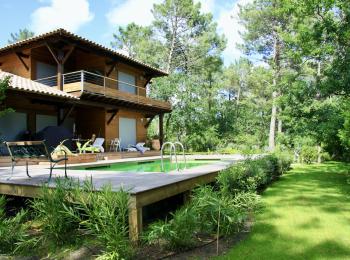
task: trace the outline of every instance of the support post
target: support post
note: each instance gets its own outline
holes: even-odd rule
[[[138,206],[137,203],[137,199],[135,195],[131,195],[129,201],[129,235],[130,239],[134,244],[138,243],[139,238],[142,231],[143,224],[142,221],[142,207]]]
[[[164,117],[164,114],[160,114],[159,117],[159,133],[160,147],[162,147],[164,140],[163,122],[164,120],[163,121]]]

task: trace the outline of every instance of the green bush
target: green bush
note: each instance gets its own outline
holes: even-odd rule
[[[307,164],[311,164],[311,163],[316,161],[317,159],[317,150],[315,146],[310,146],[306,145],[301,148],[301,155],[300,153],[303,162]]]
[[[172,218],[170,220],[160,221],[151,224],[148,229],[144,238],[149,244],[157,244],[166,248],[171,249],[177,250],[189,248],[193,246],[195,233],[198,228],[198,218],[192,206],[188,205],[176,211],[172,214]]]
[[[217,182],[222,192],[228,195],[236,194],[242,192],[255,192],[258,188],[262,188],[281,175],[287,170],[289,169],[291,162],[290,158],[286,156],[278,156],[274,154],[270,154],[261,158],[253,160],[249,159],[241,163],[236,164],[225,170],[221,172],[217,178]]]
[[[74,200],[74,190],[78,188],[79,184],[74,182],[71,180],[57,178],[55,184],[55,188],[53,189],[46,185],[42,187],[40,198],[34,199],[31,204],[35,219],[40,225],[41,233],[38,238],[42,244],[46,244],[48,242],[53,242],[54,245],[60,245],[73,242],[76,240],[79,227],[79,222],[76,216],[76,210],[72,203]]]
[[[81,228],[87,233],[93,236],[104,250],[103,255],[99,257],[102,259],[111,259],[130,258],[132,255],[132,248],[128,236],[128,208],[129,194],[121,190],[117,192],[113,191],[110,185],[104,186],[100,192],[95,192],[91,182],[86,182],[83,192],[79,191],[75,198],[79,213]]]
[[[211,187],[207,186],[205,187],[201,187],[195,190],[192,201],[192,205],[198,219],[200,231],[209,234],[218,232],[221,235],[228,235],[238,231],[246,221],[249,215],[255,211],[260,207],[260,202],[258,196],[253,193],[239,193],[234,196],[227,196],[220,192],[216,191]]]
[[[23,209],[19,212],[13,217],[7,217],[5,210],[6,200],[4,196],[0,196],[0,254],[10,254],[15,252],[17,243],[24,240],[28,237],[27,233],[28,225],[26,224],[27,216],[27,211],[23,210]]]

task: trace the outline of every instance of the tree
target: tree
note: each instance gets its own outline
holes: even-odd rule
[[[15,43],[19,41],[25,40],[34,36],[35,35],[34,32],[31,31],[25,28],[24,29],[20,29],[19,32],[13,33],[11,33],[11,39],[8,40],[8,43],[11,44]]]
[[[147,63],[154,66],[158,66],[158,67],[162,65],[162,53],[163,47],[161,43],[156,39],[150,26],[144,27],[138,25],[134,23],[130,23],[125,27],[118,27],[117,33],[113,34],[114,41],[111,42],[112,49],[113,48],[125,51],[129,57],[138,59]]]
[[[273,70],[273,74],[272,85],[274,89],[272,93],[272,102],[270,126],[269,137],[269,149],[272,151],[275,147],[275,143],[277,112],[277,97],[281,95],[280,86],[282,64],[284,56],[283,52],[284,44],[282,35],[288,30],[289,17],[285,15],[283,7],[283,1],[279,0],[257,0],[241,8],[240,19],[246,30],[243,33],[244,45],[243,47],[248,55],[260,55],[270,65]],[[278,125],[280,132],[282,127],[281,119]]]

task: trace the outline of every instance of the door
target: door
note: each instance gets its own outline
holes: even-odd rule
[[[126,118],[120,117],[119,120],[119,138],[121,143],[121,147],[124,148],[128,147],[130,145],[136,145],[136,119],[130,118]]]

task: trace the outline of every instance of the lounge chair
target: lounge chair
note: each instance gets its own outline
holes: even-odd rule
[[[150,150],[150,148],[148,147],[144,147],[145,143],[141,142],[134,145],[133,145],[125,149],[129,152],[134,152],[138,151],[142,154],[146,153],[145,152]]]
[[[67,179],[67,157],[64,151],[64,157],[59,159],[53,159],[46,146],[44,141],[22,141],[18,142],[5,142],[6,145],[11,158],[12,169],[11,176],[7,179],[9,179],[13,176],[14,168],[17,162],[21,160],[25,160],[26,164],[26,173],[28,177],[30,177],[28,167],[28,161],[36,159],[43,160],[48,160],[50,163],[50,170],[49,181],[51,180],[52,174],[53,169],[58,162],[64,161],[65,165],[64,169],[65,171],[65,176]]]
[[[81,147],[81,143],[77,142],[77,146],[79,153],[87,153],[85,152],[97,153],[104,152],[103,144],[105,139],[103,138],[96,138],[92,144],[92,139],[88,141],[82,146]]]
[[[68,141],[68,139],[66,139],[61,142],[60,143],[51,153],[52,158],[58,158],[62,156],[77,156],[77,154],[74,154],[69,148],[64,145],[64,142]]]

